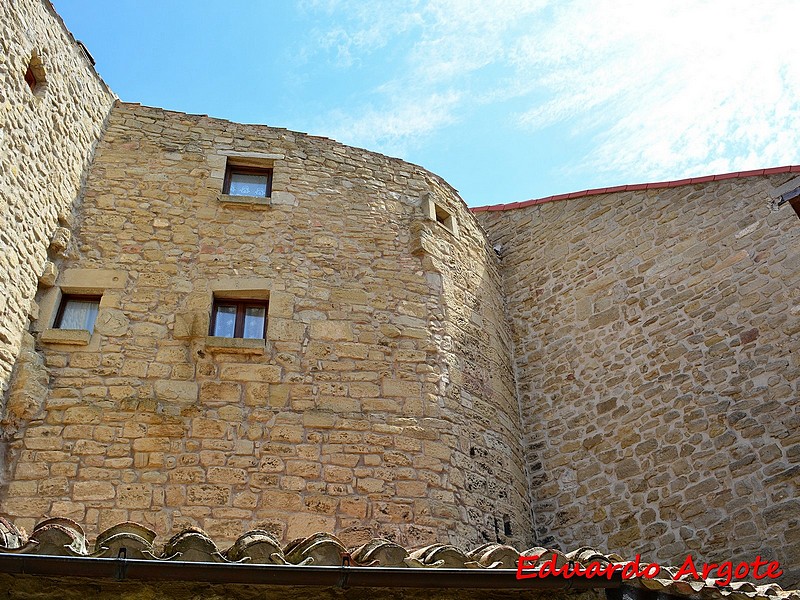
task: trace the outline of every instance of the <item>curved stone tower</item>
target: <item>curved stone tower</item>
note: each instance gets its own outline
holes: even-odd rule
[[[78,196],[96,145],[115,97],[93,69],[90,58],[72,37],[48,2],[30,1],[0,3],[0,37],[3,55],[0,64],[0,398],[6,392],[30,319],[35,318],[31,306],[40,276],[49,277],[48,260],[58,255],[70,223],[73,203]]]
[[[224,545],[251,528],[265,528],[284,541],[321,531],[335,533],[348,547],[381,535],[413,548],[438,540],[469,548],[487,541],[574,549],[586,546],[680,565],[689,551],[700,560],[779,560],[790,585],[800,580],[798,473],[800,458],[800,272],[797,215],[775,201],[784,194],[797,206],[800,166],[590,191],[470,212],[448,183],[420,167],[323,138],[118,102],[93,70],[91,57],[70,35],[46,0],[0,3],[0,126],[0,513],[26,529],[50,516],[73,518],[92,536],[124,520],[147,525],[163,536],[198,525]]]
[[[97,531],[123,520],[141,521],[166,534],[193,524],[231,542],[247,528],[263,527],[286,540],[325,529],[353,541],[378,534],[412,545],[435,541],[469,544],[501,540],[523,545],[529,526],[509,344],[495,255],[484,234],[451,186],[415,165],[305,134],[119,103],[114,108],[88,178],[71,245],[54,286],[40,293],[41,312],[35,326],[50,379],[42,410],[20,428],[10,454],[12,485],[0,508],[25,527],[47,514],[67,515]],[[268,303],[266,341],[209,336],[214,303],[244,299]],[[60,299],[66,294],[93,294],[101,300],[93,334],[74,340],[71,332],[52,328]],[[224,194],[226,172],[236,169],[271,169],[271,193],[267,199]]]

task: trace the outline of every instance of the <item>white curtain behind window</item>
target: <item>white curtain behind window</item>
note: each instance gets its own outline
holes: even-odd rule
[[[99,304],[97,301],[85,300],[68,300],[63,313],[60,326],[61,329],[84,329],[92,332],[98,312]]]

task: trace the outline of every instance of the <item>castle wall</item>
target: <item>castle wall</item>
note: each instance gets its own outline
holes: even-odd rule
[[[510,353],[510,333],[503,315],[497,259],[472,215],[448,184],[417,166],[324,139],[263,126],[248,125],[117,103],[95,157],[69,251],[54,287],[40,294],[41,313],[35,327],[38,349],[49,375],[43,410],[19,429],[11,447],[12,481],[0,504],[0,511],[25,528],[49,514],[71,517],[85,526],[89,536],[126,519],[146,524],[164,536],[190,525],[201,526],[218,540],[233,540],[249,528],[266,528],[285,541],[322,530],[333,532],[352,544],[377,533],[411,546],[437,540],[468,546],[499,539],[522,547],[530,529]],[[208,337],[213,295],[270,296],[266,344],[261,347]],[[275,168],[270,204],[221,196],[226,160],[265,160]],[[51,329],[60,291],[103,292],[95,330],[89,339]],[[429,217],[437,205],[455,220],[446,226]]]
[[[515,363],[524,422],[525,462],[529,470],[537,543],[567,548],[588,545],[680,565],[688,552],[712,561],[753,559],[757,554],[781,561],[789,581],[798,581],[800,526],[796,485],[800,462],[800,256],[797,251],[800,222],[788,205],[775,213],[768,208],[769,192],[792,176],[742,178],[659,190],[606,194],[506,211],[477,213],[493,242],[502,244],[502,269],[512,326]]]
[[[149,525],[163,536],[196,524],[220,541],[232,541],[248,528],[265,528],[284,541],[322,530],[337,533],[350,546],[379,534],[411,547],[444,540],[465,548],[489,541],[570,549],[586,546],[680,564],[688,551],[704,561],[778,559],[789,583],[800,580],[800,507],[796,487],[800,465],[800,259],[797,252],[800,224],[788,206],[773,213],[767,195],[789,175],[741,178],[658,190],[615,193],[472,216],[449,184],[415,165],[303,134],[117,103],[103,134],[114,99],[47,2],[0,3],[0,78],[0,389],[3,438],[0,442],[0,512],[28,529],[48,515],[72,517],[91,535],[126,519]],[[269,299],[269,317],[265,343],[213,339],[208,332],[213,297]],[[273,165],[273,195],[268,203],[221,194],[227,161]],[[52,329],[64,293],[103,295],[94,334]],[[30,62],[40,83],[31,90],[23,77]]]
[[[59,225],[69,225],[71,212],[94,147],[113,100],[113,94],[108,90],[48,2],[35,0],[27,2],[3,2],[0,6],[0,150],[0,398],[4,398],[31,312],[35,318],[36,307],[31,306],[40,276],[45,272],[49,248]],[[26,82],[25,74],[32,57],[39,81],[34,93]],[[51,251],[52,259],[60,249],[60,237]]]

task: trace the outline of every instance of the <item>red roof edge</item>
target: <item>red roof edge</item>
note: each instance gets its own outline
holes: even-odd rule
[[[719,174],[714,176],[714,181],[718,181],[722,180],[733,179],[739,177],[739,173],[726,173],[724,174]]]
[[[581,198],[587,196],[626,191],[671,188],[708,182],[739,178],[787,173],[795,173],[800,172],[800,165],[788,165],[776,167],[712,175],[659,182],[623,185],[604,188],[598,188],[550,196],[542,198],[512,203],[482,206],[471,208],[471,212],[476,213],[490,211],[501,211],[532,206],[560,200]]]

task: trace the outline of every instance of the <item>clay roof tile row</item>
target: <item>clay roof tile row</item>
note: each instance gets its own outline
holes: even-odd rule
[[[593,563],[607,564],[625,562],[621,556],[604,554],[593,548],[583,547],[568,553],[538,547],[519,552],[511,546],[489,543],[469,551],[447,544],[436,544],[410,550],[388,539],[373,539],[357,548],[346,548],[336,536],[326,533],[318,533],[291,542],[283,547],[268,531],[252,530],[241,535],[231,547],[222,551],[205,532],[197,528],[188,528],[171,537],[159,552],[155,545],[156,533],[138,523],[124,522],[103,531],[97,538],[90,553],[85,534],[80,525],[67,518],[51,518],[37,524],[29,537],[10,522],[0,517],[0,554],[21,554],[68,557],[117,558],[124,554],[126,559],[212,563],[244,563],[256,565],[292,565],[380,567],[395,568],[498,569],[516,570],[520,555],[541,557],[534,563],[527,563],[533,567],[540,566],[555,554],[557,567],[576,562],[584,568]],[[627,580],[627,584],[681,597],[689,597],[707,600],[723,598],[755,600],[800,600],[800,591],[784,591],[778,584],[758,585],[743,580],[720,588],[712,580],[674,579],[678,569],[671,567],[661,567],[661,577]]]
[[[778,167],[736,172],[667,181],[625,185],[603,188],[597,188],[575,192],[550,196],[526,201],[470,208],[473,213],[492,211],[503,211],[532,206],[562,200],[573,199],[588,196],[619,192],[669,188],[737,178],[788,173],[800,173],[800,165],[789,165]]]

